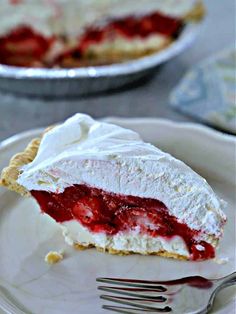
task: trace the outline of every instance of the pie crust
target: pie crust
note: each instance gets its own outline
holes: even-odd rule
[[[17,183],[17,180],[21,172],[20,168],[29,163],[33,161],[37,154],[43,135],[56,126],[54,125],[50,125],[52,126],[47,127],[44,131],[40,137],[32,139],[30,143],[26,146],[25,150],[16,154],[10,159],[9,164],[9,165],[4,168],[0,174],[0,186],[3,186],[23,196],[30,197],[31,195],[28,190],[24,188],[24,187]]]
[[[206,13],[204,5],[202,1],[198,1],[193,8],[184,18],[185,21],[188,22],[197,22],[201,20],[205,15]]]
[[[38,150],[41,140],[41,138],[35,138],[29,143],[23,152],[18,153],[12,157],[10,161],[8,166],[3,169],[1,174],[0,181],[0,185],[6,187],[10,190],[14,191],[24,196],[30,196],[30,195],[29,191],[24,188],[24,187],[17,183],[17,180],[19,176],[21,167],[33,161],[35,157],[37,154]]]

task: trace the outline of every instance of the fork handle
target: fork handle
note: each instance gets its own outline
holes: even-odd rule
[[[216,280],[217,282],[217,284],[214,291],[213,292],[210,298],[208,306],[210,306],[207,308],[211,308],[212,305],[214,301],[215,297],[221,290],[225,288],[236,284],[236,272],[234,272],[226,276]]]
[[[218,281],[220,285],[221,287],[221,285],[225,286],[225,285],[229,286],[227,285],[232,285],[236,284],[236,272],[234,272],[226,276],[219,279]]]
[[[236,272],[234,272],[226,276],[216,280],[215,292],[217,293],[221,290],[225,288],[236,284]]]

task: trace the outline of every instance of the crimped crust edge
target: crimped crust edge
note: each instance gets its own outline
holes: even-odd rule
[[[0,178],[0,186],[3,186],[8,188],[8,189],[20,194],[23,196],[30,196],[30,195],[29,191],[19,184],[18,185],[17,180],[20,174],[20,168],[25,165],[33,161],[37,154],[38,150],[41,140],[41,138],[35,138],[28,144],[24,151],[21,152],[16,154],[11,158],[8,166],[3,169]]]

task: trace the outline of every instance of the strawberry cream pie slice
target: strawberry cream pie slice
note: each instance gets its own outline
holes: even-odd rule
[[[77,114],[62,124],[47,130],[40,139],[33,140],[23,152],[18,154],[12,158],[8,167],[3,170],[1,178],[1,184],[23,195],[32,196],[38,203],[42,212],[49,216],[62,227],[65,241],[77,248],[85,248],[93,246],[109,253],[124,254],[132,253],[153,254],[181,259],[196,260],[213,259],[219,239],[222,235],[226,217],[222,210],[225,206],[225,202],[219,199],[205,180],[182,162],[152,145],[142,141],[138,134],[130,130],[111,124],[96,121],[84,114]]]

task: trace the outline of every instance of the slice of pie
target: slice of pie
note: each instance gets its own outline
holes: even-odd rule
[[[127,0],[122,2],[118,0],[76,0],[69,2],[62,0],[42,0],[32,3],[32,0],[20,0],[16,1],[7,1],[1,6],[0,21],[0,63],[9,65],[31,67],[76,67],[107,64],[122,62],[152,54],[165,48],[178,38],[187,23],[195,22],[201,20],[204,15],[204,6],[200,0]]]
[[[222,235],[226,217],[222,210],[225,206],[225,202],[219,199],[205,180],[182,162],[152,145],[142,141],[138,134],[130,130],[111,124],[96,121],[84,114],[77,114],[62,124],[47,130],[40,139],[34,139],[23,152],[16,155],[11,159],[9,166],[2,171],[1,184],[25,196],[32,196],[38,203],[42,212],[51,217],[62,227],[66,242],[78,248],[85,248],[93,246],[109,253],[124,254],[132,253],[153,254],[181,259],[200,260],[213,258],[219,239]]]

